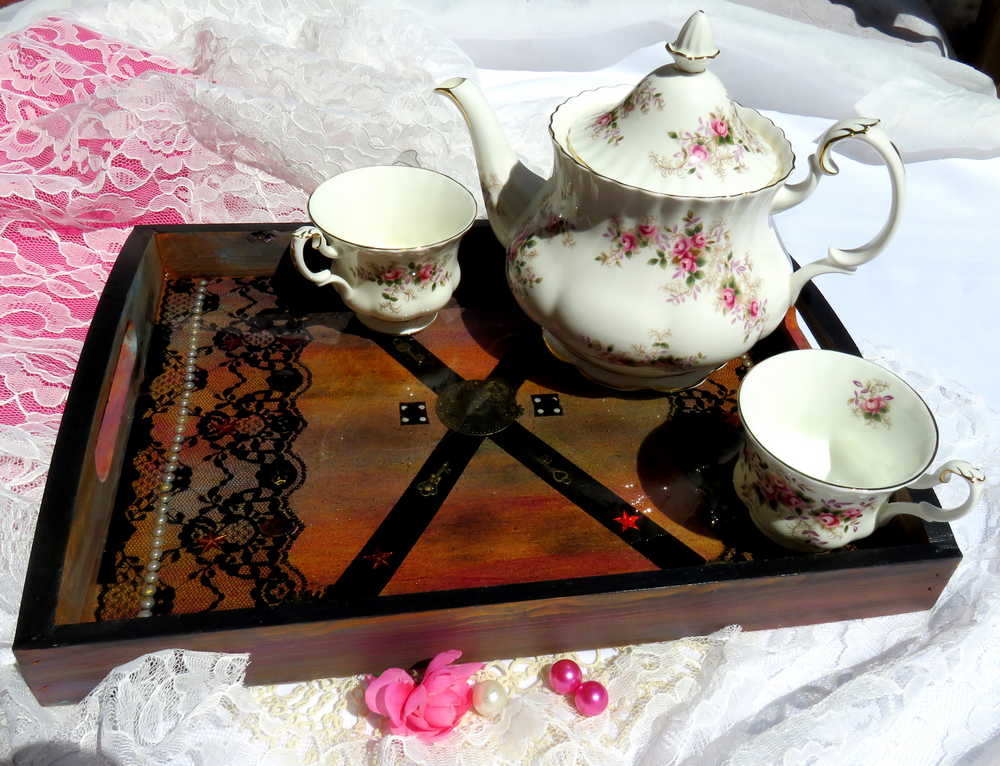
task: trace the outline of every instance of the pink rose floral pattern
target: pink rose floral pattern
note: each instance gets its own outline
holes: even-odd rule
[[[608,344],[585,335],[583,340],[592,356],[614,364],[631,367],[648,366],[671,370],[690,370],[703,365],[705,356],[702,352],[684,357],[679,357],[669,352],[670,346],[669,339],[671,330],[650,330],[650,344],[633,344],[626,349],[618,349],[612,344]]]
[[[661,93],[655,91],[648,82],[643,82],[625,98],[623,102],[608,112],[604,113],[597,117],[591,125],[591,131],[594,138],[606,140],[608,144],[617,145],[622,141],[623,137],[620,126],[620,121],[627,117],[637,108],[643,113],[649,112],[654,106],[660,111],[664,110],[665,104]]]
[[[400,303],[416,299],[420,292],[433,291],[439,286],[447,284],[452,278],[449,271],[434,263],[425,263],[411,262],[405,265],[369,265],[352,269],[357,280],[374,282],[382,288],[381,296],[384,301],[379,305],[383,309],[395,313],[399,311]]]
[[[532,261],[538,256],[537,245],[539,238],[559,237],[565,247],[572,247],[575,243],[572,224],[560,215],[553,213],[548,205],[543,205],[536,219],[519,234],[507,249],[507,264],[508,280],[514,293],[523,296],[536,285],[542,283],[542,278],[535,273]]]
[[[746,470],[741,494],[755,499],[760,507],[768,508],[782,521],[791,522],[789,533],[816,547],[839,547],[845,535],[856,533],[865,514],[874,510],[878,496],[863,496],[851,502],[819,497],[794,476],[773,466],[768,466],[756,451],[745,446],[742,457]]]
[[[609,244],[595,259],[603,265],[621,267],[628,261],[644,259],[647,266],[656,266],[669,272],[669,281],[661,287],[669,303],[680,304],[709,294],[717,310],[733,324],[742,326],[745,342],[761,335],[768,303],[761,296],[761,281],[753,276],[748,258],[737,258],[731,248],[731,233],[722,221],[709,226],[690,209],[681,221],[671,226],[660,226],[652,218],[640,220],[634,228],[624,228],[617,217],[611,220],[604,235]]]
[[[874,426],[880,425],[887,427],[891,425],[889,417],[890,403],[894,397],[886,392],[890,388],[886,381],[872,380],[865,382],[854,380],[854,394],[847,402],[857,416],[863,418],[866,424]]]
[[[710,171],[720,178],[724,178],[729,171],[742,172],[748,168],[745,160],[747,153],[760,154],[765,151],[765,145],[738,117],[734,108],[730,108],[727,114],[720,110],[699,118],[697,127],[693,130],[678,132],[668,130],[668,136],[679,143],[679,150],[670,156],[661,155],[654,151],[650,151],[650,161],[664,177],[672,175],[691,175],[701,180],[705,171]]]

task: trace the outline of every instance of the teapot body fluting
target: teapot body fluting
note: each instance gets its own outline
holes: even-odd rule
[[[616,388],[674,389],[695,385],[728,360],[740,355],[779,324],[789,306],[792,268],[769,223],[769,212],[781,185],[731,197],[695,198],[646,193],[594,174],[556,145],[554,173],[535,201],[534,211],[521,222],[507,250],[507,279],[516,300],[529,317],[542,326],[550,349],[593,379]]]
[[[554,154],[553,175],[544,181],[519,162],[476,84],[458,77],[437,88],[456,102],[469,126],[490,224],[506,251],[506,279],[520,307],[541,326],[550,351],[599,382],[617,388],[671,390],[695,385],[729,360],[740,356],[777,327],[809,278],[825,272],[850,273],[883,250],[898,224],[903,196],[904,171],[900,155],[873,118],[853,118],[834,123],[820,139],[818,151],[808,158],[808,176],[796,184],[786,182],[794,167],[793,148],[777,125],[756,111],[732,102],[705,63],[716,55],[703,14],[696,13],[668,49],[678,63],[655,70],[637,85],[593,89],[569,98],[552,113],[549,128]],[[827,257],[794,271],[772,227],[772,215],[806,200],[822,177],[839,172],[829,153],[836,141],[856,138],[872,146],[887,166],[892,190],[890,213],[881,231],[863,247],[845,250],[830,247]]]

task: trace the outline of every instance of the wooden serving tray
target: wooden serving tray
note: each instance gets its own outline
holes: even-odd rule
[[[467,659],[488,659],[657,640],[706,633],[735,622],[756,629],[919,610],[932,606],[961,557],[948,526],[901,517],[855,546],[810,556],[777,548],[757,532],[731,488],[731,467],[743,439],[733,396],[748,366],[776,352],[807,346],[791,312],[777,331],[694,389],[680,393],[616,392],[593,384],[545,351],[538,328],[516,308],[505,285],[502,251],[485,225],[476,226],[461,244],[461,287],[431,327],[412,337],[387,337],[365,329],[332,291],[300,279],[287,259],[291,224],[137,227],[127,240],[94,317],[65,411],[38,522],[14,648],[23,676],[42,703],[78,700],[113,667],[146,652],[169,647],[252,653],[248,682],[271,683],[405,667],[446,648],[462,648]],[[797,306],[820,344],[856,354],[857,350],[819,292],[809,286]],[[205,295],[177,467],[170,487],[159,486],[177,427],[195,295],[203,284]],[[151,616],[141,616],[145,568],[151,557],[156,506],[165,488],[169,510]]]

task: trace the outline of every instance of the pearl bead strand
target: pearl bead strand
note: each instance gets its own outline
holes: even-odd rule
[[[201,278],[196,289],[188,324],[187,345],[181,348],[184,365],[181,392],[177,400],[177,416],[173,438],[167,451],[167,459],[161,474],[156,504],[156,515],[149,555],[139,592],[140,597],[138,617],[143,618],[152,616],[163,551],[163,543],[167,528],[167,518],[173,487],[174,475],[178,468],[179,458],[189,415],[190,399],[195,388],[196,366],[199,345],[198,336],[200,332],[208,281]]]

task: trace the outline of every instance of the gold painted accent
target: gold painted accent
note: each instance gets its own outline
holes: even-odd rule
[[[567,131],[566,140],[567,147],[573,159],[581,165],[592,172],[595,172],[583,158],[579,154],[572,145],[570,134]]]
[[[417,351],[415,351],[411,343],[401,338],[397,337],[393,339],[393,344],[397,351],[408,356],[418,364],[420,364],[426,359],[425,355]]]
[[[466,78],[457,77],[452,80],[459,80],[454,86],[450,87],[441,86],[434,88],[434,92],[441,94],[447,97],[456,105],[467,125],[471,128],[471,122],[469,116],[461,102],[457,98],[452,91],[453,87],[458,87],[466,81]]]
[[[860,126],[859,128],[848,126],[839,129],[840,133],[828,139],[821,147],[817,157],[817,162],[820,168],[828,175],[835,175],[839,174],[839,169],[834,165],[830,164],[831,170],[827,170],[826,155],[833,144],[841,140],[865,134],[873,127],[879,124],[880,120],[872,118],[870,119],[859,120],[856,124]]]
[[[418,493],[423,496],[428,497],[436,495],[438,491],[438,487],[442,479],[443,475],[450,472],[449,463],[446,462],[426,480],[418,484],[416,487]]]
[[[569,473],[561,469],[556,469],[552,467],[552,457],[547,455],[546,455],[539,458],[539,462],[546,467],[555,482],[566,485],[570,485],[572,481]]]
[[[665,47],[669,53],[670,53],[692,61],[714,59],[720,55],[720,50],[718,49],[712,54],[700,56],[693,56],[684,52],[674,48],[673,43],[667,43]]]
[[[974,473],[967,473],[960,469],[948,468],[940,472],[938,479],[942,482],[946,482],[949,480],[945,477],[949,474],[957,475],[973,483],[983,483],[986,479],[985,474],[978,469],[973,468]]]

